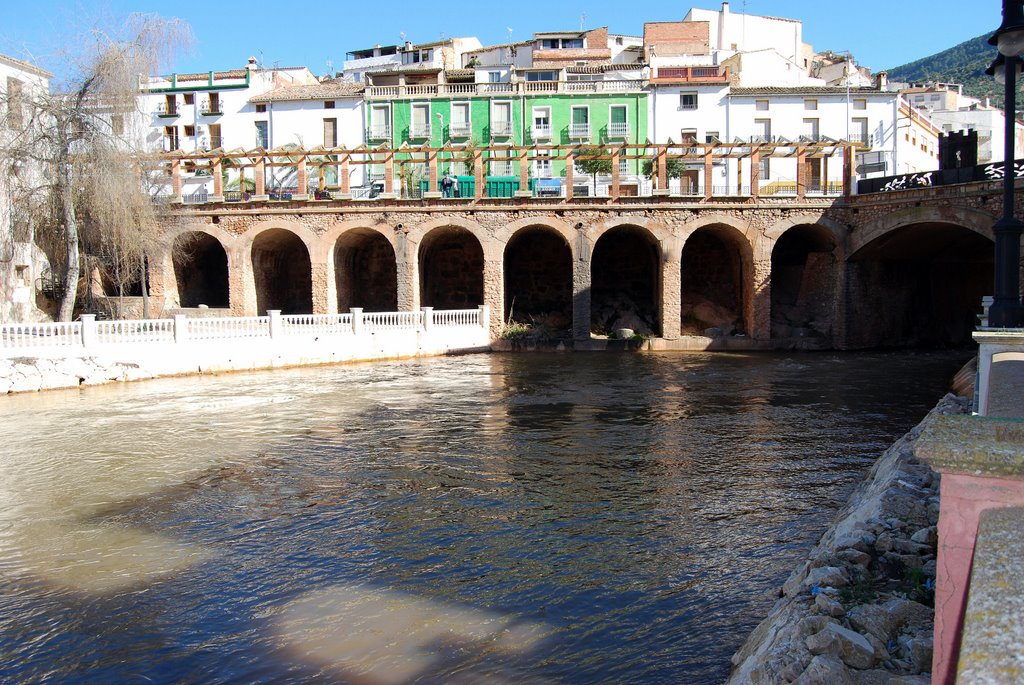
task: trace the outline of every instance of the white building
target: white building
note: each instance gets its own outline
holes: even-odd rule
[[[31,187],[43,171],[26,160],[5,158],[0,160],[4,167],[0,172],[0,322],[23,322],[43,320],[48,317],[37,307],[37,298],[49,272],[49,263],[45,255],[35,242],[31,216],[23,212],[25,187]],[[20,60],[0,55],[0,149],[10,144],[15,144],[19,136],[29,127],[41,123],[34,119],[31,105],[34,95],[47,92],[52,74]]]

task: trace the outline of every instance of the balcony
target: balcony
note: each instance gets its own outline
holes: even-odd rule
[[[450,124],[449,131],[449,137],[454,138],[468,138],[471,134],[472,128],[470,122],[454,122]]]
[[[208,148],[211,149],[217,149],[223,147],[223,136],[210,136]]]
[[[220,102],[205,102],[200,105],[200,114],[204,116],[219,116],[223,115],[223,107]]]
[[[429,138],[431,135],[431,127],[429,123],[413,123],[410,127],[409,135],[410,139],[420,139]]]
[[[656,70],[656,74],[651,80],[655,82],[666,83],[728,83],[730,75],[729,68],[716,66],[694,66],[692,67],[661,67]]]
[[[491,136],[502,137],[509,137],[513,135],[513,127],[511,121],[496,121],[491,123]]]
[[[367,140],[391,140],[391,131],[390,126],[371,126],[367,131]]]
[[[608,138],[623,139],[628,136],[629,130],[628,123],[624,122],[613,122],[608,124],[607,132]]]
[[[164,118],[170,118],[179,116],[179,111],[176,104],[162,103],[157,105],[155,113],[157,117]]]
[[[851,133],[848,140],[849,142],[861,147],[871,147],[872,145],[871,135],[864,133]]]
[[[572,123],[569,127],[569,137],[573,139],[590,139],[590,127],[589,123]]]
[[[534,140],[550,139],[552,136],[552,129],[550,124],[539,124],[533,126],[531,133]]]

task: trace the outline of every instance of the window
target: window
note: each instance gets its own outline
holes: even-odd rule
[[[752,137],[752,142],[771,142],[772,138],[771,127],[771,119],[754,119],[754,133]]]
[[[412,104],[411,115],[410,138],[427,138],[431,135],[430,128],[430,115],[429,104]]]
[[[490,161],[490,174],[494,176],[513,176],[513,164],[511,160],[503,159],[504,160]],[[498,149],[491,152],[496,157],[509,157],[510,150]]]
[[[867,110],[867,99],[853,99],[853,109],[858,110]]]
[[[114,135],[123,135],[124,131],[124,119],[123,115],[117,114],[111,114],[111,130]]]
[[[698,134],[697,129],[682,129],[680,141],[684,144],[693,144],[697,143],[698,139]]]
[[[769,100],[765,99],[755,100],[755,109],[758,111],[769,111]]]
[[[527,82],[548,81],[557,81],[557,72],[553,71],[531,71],[527,73]]]
[[[256,112],[259,113],[265,113],[267,110],[267,105],[265,104],[256,104]]]
[[[218,93],[209,93],[208,96],[207,111],[210,113],[221,113],[221,108]]]
[[[570,138],[590,138],[589,119],[589,108],[586,106],[573,106],[571,110]]]
[[[705,142],[709,144],[721,143],[719,131],[707,131],[705,135]]]
[[[179,149],[179,144],[177,127],[173,126],[164,127],[164,147],[165,151],[174,151]]]
[[[853,118],[851,124],[851,142],[865,144],[869,144],[868,125],[868,118]]]
[[[432,49],[416,49],[408,51],[402,53],[402,64],[414,64],[431,61],[432,57]]]
[[[627,105],[611,105],[609,111],[609,115],[608,136],[615,138],[626,138],[628,135]]]
[[[697,92],[680,92],[680,109],[687,110],[693,110],[697,109]]]
[[[23,82],[18,79],[11,77],[7,77],[7,98],[8,102],[7,121],[8,128],[19,130],[23,127]]]
[[[623,158],[619,158],[619,174],[628,174],[628,160]]]
[[[176,95],[170,94],[165,96],[164,113],[168,115],[173,115],[177,114],[177,106]]]
[[[541,41],[542,45],[542,49],[582,49],[584,46],[584,42],[582,38],[555,38],[553,39],[544,39]]]
[[[550,138],[552,133],[551,128],[551,116],[549,107],[533,107],[533,114],[532,136],[535,140]]]
[[[335,107],[335,101],[331,100],[328,100],[323,102],[324,109],[334,109]]]
[[[388,105],[373,105],[370,110],[370,129],[367,136],[371,139],[388,139],[391,137],[390,126],[390,109]]]
[[[323,121],[323,146],[329,148],[337,147],[337,118],[325,118]]]
[[[469,137],[471,133],[470,106],[469,102],[457,102],[452,104],[451,109],[451,120],[449,132],[449,137]]]
[[[815,99],[804,99],[804,110],[818,110],[818,101]]]
[[[512,135],[512,127],[511,102],[492,102],[491,121],[491,135],[505,137]]]
[[[195,105],[195,93],[183,93],[183,100],[185,105]]]
[[[805,118],[803,121],[803,132],[800,139],[805,142],[811,142],[820,140],[819,129],[819,118]]]
[[[501,71],[489,71],[488,74],[488,81],[491,83],[497,83],[501,82]]]
[[[759,176],[761,180],[765,180],[769,179],[770,175],[770,158],[764,157],[759,160]]]
[[[184,137],[196,137],[196,127],[193,125],[184,125]]]
[[[267,149],[269,148],[269,136],[268,121],[255,121],[256,143],[256,147]]]
[[[211,124],[209,127],[209,137],[210,135],[209,146],[211,149],[215,149],[223,147],[223,141],[221,133],[221,124]]]
[[[537,157],[534,161],[535,175],[538,178],[550,178],[552,175],[551,162],[549,158],[551,151],[549,150],[537,150]]]

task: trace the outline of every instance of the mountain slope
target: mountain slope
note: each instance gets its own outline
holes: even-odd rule
[[[932,81],[958,83],[964,85],[964,94],[979,98],[989,96],[993,105],[1003,108],[1003,86],[983,72],[996,56],[996,49],[987,43],[989,34],[984,34],[936,54],[889,70],[889,76],[892,81],[918,83]],[[1017,111],[1021,113],[1022,97],[1018,87],[1017,104]],[[1024,80],[1019,76],[1017,85],[1020,86]]]

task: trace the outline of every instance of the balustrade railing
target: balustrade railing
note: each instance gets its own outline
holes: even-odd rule
[[[482,307],[471,310],[434,310],[426,308],[417,311],[365,313],[355,308],[350,313],[282,315],[273,310],[268,316],[246,317],[208,317],[190,318],[180,314],[171,319],[97,321],[93,315],[83,315],[81,322],[21,324],[0,324],[0,356],[10,357],[33,352],[65,353],[112,345],[135,345],[225,342],[244,340],[305,337],[309,339],[320,339],[331,336],[347,336],[406,331],[430,331],[436,328],[487,327],[489,323],[488,309]]]

